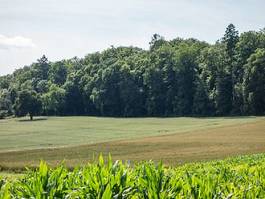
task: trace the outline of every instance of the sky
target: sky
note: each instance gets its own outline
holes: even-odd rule
[[[228,24],[233,23],[240,32],[251,30],[259,30],[265,27],[265,0],[0,0],[0,75],[10,74],[16,69],[30,64],[34,62],[44,54],[52,61],[71,58],[75,56],[82,57],[89,53],[103,50],[111,46],[135,46],[148,49],[152,34],[157,33],[169,40],[177,37],[188,38],[192,37],[212,43],[221,38]]]

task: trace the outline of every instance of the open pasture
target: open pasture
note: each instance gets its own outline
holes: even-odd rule
[[[164,163],[173,165],[185,162],[223,158],[229,156],[265,152],[265,121],[264,117],[213,118],[109,118],[87,117],[48,117],[31,122],[18,119],[0,120],[0,166],[4,169],[23,168],[26,166],[35,166],[39,164],[39,160],[42,159],[53,165],[57,164],[63,160],[70,166],[85,163],[100,153],[107,156],[110,152],[114,159],[118,159],[136,161],[151,159],[156,161],[163,160]]]

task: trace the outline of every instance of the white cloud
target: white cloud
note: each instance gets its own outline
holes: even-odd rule
[[[32,48],[36,46],[30,38],[28,38],[20,36],[8,37],[0,34],[0,49],[4,49],[21,48]]]

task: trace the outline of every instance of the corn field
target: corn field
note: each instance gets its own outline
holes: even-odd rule
[[[76,198],[85,199],[106,199],[113,198],[117,199],[128,198],[136,199],[140,198],[149,199],[202,198],[265,198],[265,154],[258,155],[244,156],[219,161],[215,161],[203,163],[192,163],[173,168],[164,166],[162,163],[156,164],[152,162],[144,162],[133,165],[119,161],[112,162],[111,157],[105,162],[101,155],[97,162],[90,163],[82,167],[77,167],[71,171],[63,165],[53,169],[49,168],[45,162],[40,162],[39,168],[34,171],[29,171],[21,178],[13,180],[0,179],[0,199],[19,198],[30,198],[43,199],[64,198],[71,199]]]

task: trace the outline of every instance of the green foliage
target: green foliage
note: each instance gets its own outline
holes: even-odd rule
[[[47,57],[44,54],[40,59],[36,60],[38,61],[37,63],[33,65],[33,77],[43,80],[47,80],[48,78],[48,73],[50,65],[49,65]]]
[[[265,49],[265,31],[250,31],[239,34],[234,25],[229,24],[223,37],[213,45],[193,39],[186,39],[178,38],[168,41],[162,36],[154,34],[151,40],[149,51],[134,47],[112,47],[103,51],[90,54],[81,59],[76,57],[71,59],[54,62],[49,62],[45,54],[35,63],[17,70],[11,75],[0,77],[0,94],[4,89],[10,93],[11,104],[14,105],[19,93],[24,90],[33,90],[39,94],[45,107],[41,114],[46,115],[90,115],[127,117],[140,116],[183,116],[200,115],[204,116],[219,115],[233,115],[264,114],[264,111],[256,111],[261,106],[262,100],[256,100],[257,96],[265,95],[260,85],[264,84],[262,78],[256,79],[257,83],[247,79],[250,72],[247,68],[253,67],[254,63],[248,60],[256,54],[256,49]],[[15,112],[8,109],[9,113]],[[265,56],[261,52],[259,56]]]
[[[154,34],[151,39],[150,44],[149,42],[150,48],[151,51],[159,48],[164,44],[166,43],[166,42],[163,36],[161,36],[158,34]]]
[[[223,38],[223,42],[225,43],[227,53],[230,58],[232,58],[234,54],[235,48],[239,38],[238,33],[238,32],[233,24],[229,24],[225,32],[225,34]]]
[[[198,163],[188,164],[174,168],[167,168],[162,163],[156,164],[152,162],[145,162],[137,164],[132,167],[128,164],[117,161],[113,163],[110,156],[106,163],[101,155],[98,161],[83,167],[77,167],[71,171],[62,165],[54,169],[50,169],[45,162],[41,161],[39,169],[35,171],[29,171],[24,177],[8,182],[5,180],[0,180],[0,198],[34,198],[38,199],[53,198],[96,198],[100,199],[121,198],[151,198],[149,199],[187,198],[265,198],[265,154],[259,155],[245,156],[218,161],[214,161],[206,163]]]
[[[56,84],[61,86],[62,85],[65,83],[67,76],[67,68],[64,63],[65,62],[56,62],[52,64],[49,70],[49,78],[52,83]]]
[[[4,178],[3,180],[0,176],[0,198],[3,199],[11,199],[10,189],[10,185]]]
[[[192,111],[193,115],[197,115],[201,116],[206,115],[210,115],[211,113],[212,108],[213,110],[209,97],[207,93],[207,88],[203,81],[202,82],[200,78],[196,78],[195,85],[195,91],[193,99]]]
[[[59,86],[52,84],[49,89],[49,92],[45,93],[42,97],[43,105],[43,112],[48,115],[62,115],[65,103],[65,97],[66,93],[64,89],[59,87]]]
[[[226,73],[227,72],[220,72],[216,80],[216,101],[217,111],[218,115],[227,115],[231,112],[232,106],[232,82],[231,75]]]
[[[265,113],[265,105],[264,107],[265,101],[265,49],[257,49],[254,54],[252,54],[248,60],[248,63],[246,64],[244,80],[245,95],[245,99],[248,111],[252,114],[254,114],[261,115]]]
[[[39,96],[35,91],[29,90],[23,90],[18,93],[18,97],[15,102],[15,106],[16,116],[24,116],[28,114],[30,115],[30,119],[32,120],[34,115],[38,115],[40,112],[42,107],[42,103]]]
[[[7,116],[12,114],[13,111],[12,106],[11,93],[6,89],[2,89],[4,90],[0,90],[0,119],[2,119]]]

